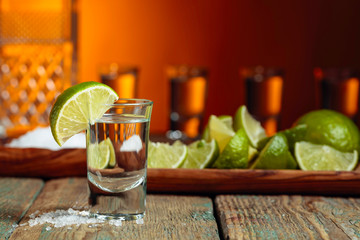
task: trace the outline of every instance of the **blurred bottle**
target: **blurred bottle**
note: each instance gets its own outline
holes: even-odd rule
[[[120,65],[116,63],[109,64],[105,64],[100,67],[100,76],[101,82],[109,86],[115,90],[118,94],[120,98],[136,98],[137,96],[138,69],[136,66],[126,66]]]
[[[167,73],[170,83],[171,98],[170,121],[170,129],[167,133],[168,138],[173,140],[178,139],[186,140],[199,138],[200,135],[207,93],[207,81],[208,71],[204,67],[181,65],[177,66],[171,66],[167,68]]]
[[[358,112],[358,108],[359,80],[359,76],[357,71],[353,69],[345,68],[315,68],[314,72],[316,95],[316,102],[317,108],[331,109],[337,111],[338,111],[351,118],[354,119]]]
[[[281,69],[271,68],[266,68],[262,66],[258,66],[253,68],[241,68],[240,73],[241,77],[244,79],[246,88],[246,104],[250,114],[251,114],[259,121],[265,129],[267,134],[271,136],[278,131],[282,101],[283,77],[283,72]]]
[[[67,0],[0,0],[0,106],[0,138],[18,136],[39,125],[47,125],[50,110],[55,98],[65,89],[76,81],[76,56],[77,14],[75,1]]]

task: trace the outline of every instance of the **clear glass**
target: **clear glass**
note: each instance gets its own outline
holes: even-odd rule
[[[109,109],[100,119],[96,120],[94,124],[90,124],[86,134],[87,138],[86,142],[87,150],[87,173],[89,188],[89,197],[90,211],[93,216],[129,220],[144,218],[143,217],[145,213],[146,199],[147,150],[148,145],[150,121],[153,102],[148,100],[138,99],[121,99],[113,104],[109,105]]]
[[[170,83],[171,97],[170,120],[170,129],[167,133],[167,137],[173,140],[180,139],[184,141],[198,139],[200,136],[207,94],[208,75],[208,71],[203,67],[183,65],[177,66],[169,66],[167,70],[167,74]]]
[[[282,93],[284,78],[282,69],[269,67],[257,66],[258,67],[246,68],[242,68],[240,71],[240,75],[244,80],[246,88],[246,104],[249,111],[264,127],[268,135],[272,135],[278,131],[282,102]]]
[[[136,98],[137,96],[138,69],[138,67],[134,66],[130,66],[120,65],[116,63],[109,64],[105,64],[101,65],[99,72],[101,82],[109,86],[117,92],[120,98]]]
[[[354,120],[358,112],[359,88],[359,73],[357,70],[348,68],[315,68],[314,72],[316,95],[316,102],[317,108],[332,109],[340,112]]]

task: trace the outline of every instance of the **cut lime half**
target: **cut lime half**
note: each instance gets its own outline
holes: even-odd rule
[[[358,152],[355,150],[351,152],[342,152],[335,149],[327,145],[321,145],[315,144],[308,142],[303,141],[295,143],[295,155],[301,169],[304,170],[327,170],[338,171],[342,170],[349,171],[353,170],[356,166],[358,161]]]
[[[149,143],[148,160],[148,168],[177,168],[183,163],[187,156],[187,146],[183,144],[179,141],[178,141],[171,145],[167,143],[163,143],[157,142],[158,143],[151,142]]]
[[[94,123],[94,121],[102,116],[106,112],[109,107],[104,104],[111,104],[118,99],[117,93],[111,88],[104,84],[96,82],[85,82],[73,86],[64,91],[57,99],[52,108],[50,115],[50,125],[53,136],[55,140],[60,146],[72,136],[86,129],[89,123]]]
[[[219,149],[216,140],[212,139],[209,143],[204,140],[200,140],[194,142],[188,146],[188,155],[181,167],[186,168],[203,169],[212,165],[213,163],[217,158],[219,154]]]

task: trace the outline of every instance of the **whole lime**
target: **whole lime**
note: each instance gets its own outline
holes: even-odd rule
[[[353,121],[344,115],[336,111],[328,110],[323,109],[309,112],[298,119],[295,124],[298,125],[303,124],[307,125],[307,130],[305,134],[301,140],[308,141],[317,144],[323,144],[328,145],[340,151],[346,152],[350,152],[356,149],[359,153],[360,147],[360,133],[358,128]]]

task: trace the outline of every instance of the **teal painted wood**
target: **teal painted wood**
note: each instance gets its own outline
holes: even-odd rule
[[[10,178],[0,178],[0,239],[8,239],[17,226],[17,225],[40,192],[44,184],[43,180],[37,179],[32,179]]]
[[[74,225],[57,228],[50,224],[35,225],[31,227],[25,223],[29,221],[29,214],[36,212],[43,213],[53,211],[60,209],[66,210],[70,208],[79,209],[86,209],[88,202],[87,195],[87,180],[84,178],[67,178],[48,181],[40,194],[23,219],[21,224],[25,224],[15,230],[10,239],[86,239],[163,239],[219,239],[219,235],[216,221],[214,215],[212,200],[208,197],[194,196],[160,195],[149,194],[147,197],[147,206],[146,215],[143,222],[138,224],[134,221],[130,221],[122,222],[122,226],[115,226],[107,223],[97,224],[82,224],[78,226]]]
[[[289,195],[271,196],[239,195],[220,195],[215,198],[216,211],[222,230],[224,239],[330,239],[360,239],[360,198],[352,198],[330,197]]]

